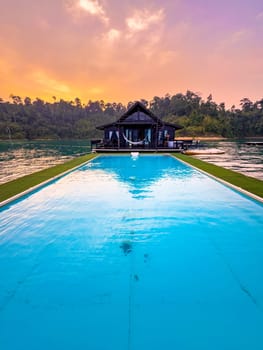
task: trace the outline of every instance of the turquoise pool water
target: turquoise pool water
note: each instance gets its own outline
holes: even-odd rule
[[[0,210],[0,348],[4,350],[80,349],[99,350],[158,350],[162,349],[197,350],[241,350],[246,349],[263,350],[263,206],[229,189],[169,156],[140,156],[136,159],[126,156],[101,156],[77,170],[19,201]]]

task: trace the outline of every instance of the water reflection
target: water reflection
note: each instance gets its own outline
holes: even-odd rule
[[[152,198],[152,192],[151,188],[152,186],[166,178],[175,177],[182,179],[187,177],[191,177],[194,170],[190,168],[187,168],[179,162],[174,162],[173,158],[167,155],[166,163],[167,167],[163,168],[163,159],[159,156],[145,156],[141,155],[135,160],[129,156],[106,156],[100,157],[98,161],[91,163],[82,168],[83,170],[90,169],[92,164],[92,171],[98,171],[103,172],[109,176],[109,174],[118,182],[126,185],[133,198],[138,199]]]

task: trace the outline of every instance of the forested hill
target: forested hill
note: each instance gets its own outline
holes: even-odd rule
[[[87,138],[102,137],[101,131],[96,130],[96,126],[112,122],[125,112],[133,102],[130,102],[127,107],[120,103],[106,103],[102,101],[90,101],[84,105],[78,97],[74,101],[56,100],[55,96],[53,103],[46,102],[38,98],[32,101],[29,97],[23,98],[11,95],[10,101],[0,100],[0,139],[13,139],[78,138]],[[213,136],[234,137],[238,138],[254,136],[263,136],[263,99],[253,102],[247,98],[241,99],[239,109],[234,106],[227,110],[224,103],[218,104],[214,102],[211,95],[205,100],[191,91],[187,91],[186,94],[167,95],[163,97],[154,97],[151,101],[141,100],[153,113],[163,120],[185,126],[178,132],[178,136]]]

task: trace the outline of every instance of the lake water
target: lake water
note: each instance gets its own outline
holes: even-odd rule
[[[206,142],[203,143],[204,149],[206,145],[210,148],[216,148],[220,150],[225,152],[224,154],[202,155],[198,155],[197,157],[203,160],[241,173],[245,175],[257,178],[263,180],[263,145],[247,145],[248,140],[244,141],[228,141]],[[263,142],[263,139],[260,140]]]
[[[0,184],[27,174],[64,162],[76,156],[90,151],[90,142],[87,140],[77,140],[73,141],[43,141],[21,142],[0,142]],[[204,155],[198,157],[204,160],[242,173],[246,175],[251,176],[263,180],[263,146],[247,146],[244,141],[221,141],[219,142],[207,142],[202,144],[211,148],[217,148],[226,152],[221,155]]]
[[[0,343],[3,350],[89,349],[96,350],[158,350],[162,349],[199,350],[263,350],[263,281],[262,277],[263,255],[263,206],[241,195],[169,156],[140,156],[136,159],[126,156],[101,156],[66,176],[0,210]]]
[[[46,141],[12,141],[6,142],[0,141],[0,183],[4,183],[25,175],[62,163],[79,155],[84,154],[90,151],[90,143],[86,140],[76,140],[70,141],[64,140],[62,141],[52,140]]]

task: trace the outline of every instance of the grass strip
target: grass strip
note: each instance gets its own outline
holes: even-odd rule
[[[174,153],[173,156],[184,161],[189,164],[212,175],[244,190],[263,198],[263,181],[258,179],[253,178],[236,172],[231,170],[227,169],[221,167],[198,159],[187,155]]]
[[[29,189],[46,181],[67,171],[72,169],[93,158],[98,155],[92,154],[86,154],[88,155],[81,156],[64,163],[33,173],[0,185],[0,203],[3,201],[8,199]]]

